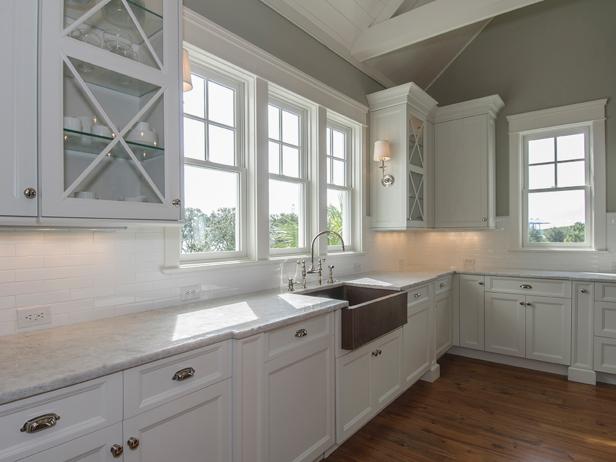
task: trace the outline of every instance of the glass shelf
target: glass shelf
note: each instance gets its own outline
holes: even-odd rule
[[[66,129],[64,129],[64,141],[65,151],[87,154],[96,155],[100,154],[114,138],[87,133]],[[143,160],[161,157],[164,155],[164,147],[148,145],[131,141],[126,141],[138,159]],[[122,145],[118,143],[111,151],[111,156],[120,158],[129,159]]]

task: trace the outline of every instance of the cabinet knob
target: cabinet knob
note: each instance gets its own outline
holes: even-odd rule
[[[196,373],[195,369],[191,367],[187,367],[178,371],[173,375],[172,380],[177,381],[183,381],[193,377]]]
[[[54,413],[49,413],[34,418],[24,423],[20,430],[20,432],[31,434],[39,432],[44,430],[49,429],[55,426],[58,420],[60,420],[60,416]]]
[[[482,217],[482,222],[487,222],[488,220],[488,218],[486,217]]]
[[[130,437],[127,441],[127,445],[131,450],[135,450],[139,447],[140,443],[139,439],[138,439],[134,437]]]
[[[526,303],[524,302],[520,302],[518,303],[522,306],[526,306]]]
[[[111,453],[114,458],[119,458],[123,453],[123,446],[117,444],[113,444],[115,445],[111,446],[110,451]]]
[[[580,292],[582,294],[587,294],[588,292],[588,290],[586,289],[581,289]]]
[[[24,194],[25,198],[30,199],[35,199],[37,196],[37,192],[35,188],[29,187],[24,190]]]
[[[308,331],[306,329],[302,328],[302,329],[297,330],[295,334],[294,334],[296,338],[302,338],[307,336],[308,335]]]
[[[479,287],[480,286],[484,286],[486,284],[483,282],[478,282]]]
[[[416,299],[421,297],[421,293],[415,293],[414,295],[414,299],[415,297]]]
[[[176,199],[172,200],[171,204],[174,206],[179,207],[181,204],[181,200],[179,199]]]
[[[373,357],[375,357],[379,356],[380,352],[380,350],[376,349],[378,350],[376,350],[371,353]]]

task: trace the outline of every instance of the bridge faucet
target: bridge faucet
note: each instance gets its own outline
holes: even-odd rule
[[[335,231],[325,230],[320,232],[313,238],[311,246],[311,267],[307,272],[308,274],[321,273],[322,269],[321,261],[319,259],[319,268],[315,268],[314,259],[314,252],[315,244],[319,237],[332,234],[338,237],[341,242],[342,246],[342,250],[345,251],[345,245],[343,237],[339,233]]]

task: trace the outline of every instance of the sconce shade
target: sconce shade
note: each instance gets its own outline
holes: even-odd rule
[[[374,161],[379,162],[383,161],[387,161],[391,159],[391,150],[389,141],[383,140],[379,140],[374,143]]]
[[[183,62],[182,66],[183,74],[183,91],[186,92],[191,91],[193,88],[191,73],[189,54],[187,50],[183,48]]]

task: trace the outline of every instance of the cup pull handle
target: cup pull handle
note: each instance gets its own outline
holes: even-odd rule
[[[300,329],[295,332],[295,337],[298,338],[302,338],[307,336],[308,335],[308,331],[304,328]]]
[[[187,367],[178,371],[173,375],[172,380],[177,381],[183,381],[193,377],[196,373],[195,369],[191,367]]]
[[[55,426],[58,420],[60,420],[60,416],[54,413],[50,413],[48,414],[42,415],[34,418],[24,423],[20,430],[22,432],[30,434],[36,433],[44,430],[49,429]]]

